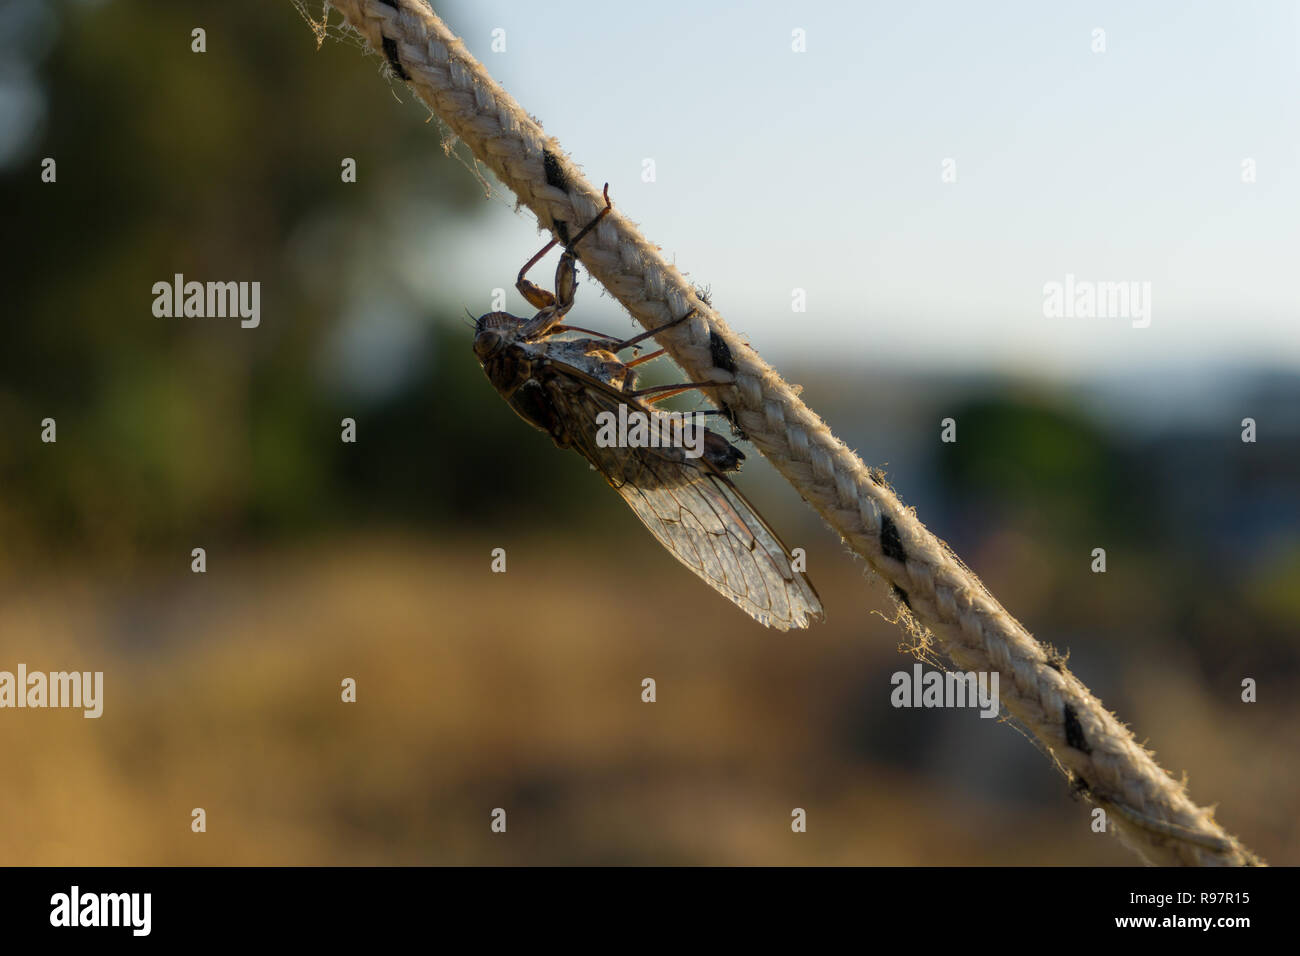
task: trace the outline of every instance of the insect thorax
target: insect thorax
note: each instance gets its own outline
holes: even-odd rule
[[[636,372],[620,361],[616,355],[603,347],[607,343],[587,338],[568,340],[551,339],[529,344],[525,346],[540,357],[562,363],[622,391],[632,391],[635,387]]]

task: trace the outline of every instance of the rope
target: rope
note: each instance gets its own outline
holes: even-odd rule
[[[1160,865],[1247,865],[1261,862],[1199,806],[1068,669],[1061,657],[1037,642],[986,590],[976,576],[902,504],[882,478],[839,441],[783,379],[734,333],[682,275],[615,208],[583,242],[582,263],[645,328],[656,328],[694,308],[696,315],[657,336],[692,380],[728,383],[710,391],[744,434],[892,589],[905,624],[923,625],[960,669],[1000,672],[1002,700],[1008,712],[1051,752],[1077,792],[1104,808],[1119,837],[1149,863]],[[493,79],[422,0],[330,0],[334,9],[482,162],[562,241],[604,207],[602,196],[538,124]]]

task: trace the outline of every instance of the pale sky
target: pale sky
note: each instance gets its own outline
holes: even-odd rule
[[[1297,3],[731,3],[477,0],[441,10],[469,47],[598,183],[609,180],[615,203],[695,281],[711,286],[715,307],[764,353],[841,361],[1085,375],[1114,369],[1260,362],[1300,369],[1300,18]],[[498,197],[472,231],[438,254],[455,261],[453,295],[479,313],[492,286],[509,287],[519,266],[540,244],[532,216]],[[1045,318],[1043,286],[1074,280],[1150,283],[1150,327],[1137,329],[1128,318]],[[603,327],[630,328],[615,303],[584,282],[577,312]],[[793,288],[807,290],[808,312],[791,312]],[[806,30],[807,52],[791,51],[795,28]],[[492,52],[492,30],[505,29],[506,52]],[[941,182],[942,162],[955,160],[956,183]],[[438,175],[469,175],[435,156]],[[656,182],[641,181],[645,158],[655,160]],[[1242,183],[1244,160],[1253,160],[1256,183]],[[1093,52],[1095,28],[1104,30],[1105,53]],[[525,309],[511,288],[508,308]]]

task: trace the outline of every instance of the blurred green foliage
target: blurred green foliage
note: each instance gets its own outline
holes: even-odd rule
[[[116,3],[55,3],[24,19],[32,42],[13,37],[14,47],[48,51],[29,64],[46,101],[42,127],[0,173],[0,204],[5,210],[6,345],[0,352],[0,531],[10,556],[69,546],[123,556],[193,538],[195,527],[209,536],[262,534],[386,516],[394,521],[511,520],[534,497],[551,497],[575,472],[554,466],[545,436],[524,435],[476,367],[460,302],[427,302],[388,260],[413,218],[431,237],[473,228],[472,211],[483,206],[481,188],[462,166],[441,156],[437,128],[417,104],[396,101],[354,46],[330,40],[321,47],[290,4]],[[254,331],[220,319],[154,318],[151,285],[177,272],[195,280],[256,280],[262,283],[262,325]],[[351,360],[348,324],[364,324],[371,299],[375,308],[422,315],[392,387],[370,396],[331,370]],[[340,182],[341,158],[354,157],[362,173],[354,185]],[[191,53],[189,31],[200,22],[207,31],[207,54]],[[339,441],[341,418],[357,418],[359,445]],[[57,185],[39,183],[40,160],[57,160]],[[39,442],[40,421],[58,421],[58,445]]]
[[[947,492],[971,502],[994,501],[1029,525],[1048,524],[1052,537],[1074,545],[1096,534],[1097,515],[1107,515],[1109,527],[1131,536],[1140,530],[1134,523],[1141,518],[1122,484],[1126,462],[1126,449],[1087,419],[1052,396],[1032,393],[976,395],[954,408],[953,417],[960,423],[962,440],[946,445],[936,460],[937,476]],[[1008,515],[996,515],[992,521],[1005,520]]]

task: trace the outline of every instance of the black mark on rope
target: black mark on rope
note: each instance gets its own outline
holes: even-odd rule
[[[545,178],[548,184],[568,193],[569,189],[567,179],[560,165],[558,157],[547,147],[543,153]]]
[[[882,551],[885,556],[901,562],[906,562],[906,556],[897,525],[888,515],[882,515],[881,526],[881,545]]]
[[[409,81],[411,78],[398,59],[396,41],[385,36],[382,40],[382,47],[389,63],[401,79]],[[400,12],[399,0],[382,0],[383,3]]]
[[[737,370],[729,345],[716,332],[710,330],[710,348],[712,361],[715,367],[723,369],[728,372],[734,374]]]
[[[710,330],[710,347],[711,359],[714,366],[733,374],[737,373],[737,368],[729,346],[715,331]],[[734,432],[739,439],[746,440],[747,436],[739,425],[735,412],[729,405],[723,402],[723,410]],[[698,298],[710,305],[708,294],[708,290],[702,290],[697,287],[695,291]]]
[[[409,82],[411,78],[398,58],[396,40],[385,36],[382,41],[382,46],[385,54],[391,66],[400,78]]]
[[[1066,741],[1069,746],[1086,754],[1090,754],[1092,749],[1087,740],[1077,714],[1071,705],[1065,703],[1063,713],[1063,720],[1066,736]]]
[[[1087,780],[1076,774],[1072,774],[1070,779],[1071,789],[1071,795],[1077,799],[1081,797],[1088,797],[1090,794],[1090,787]]]
[[[548,148],[544,148],[543,155],[544,170],[546,183],[567,193],[569,192],[569,184],[557,156]],[[563,244],[568,245],[570,238],[568,224],[562,221],[557,220],[553,223],[555,232]]]
[[[897,585],[892,585],[892,590],[894,597],[898,600],[910,611],[911,607],[910,600],[907,592]]]

